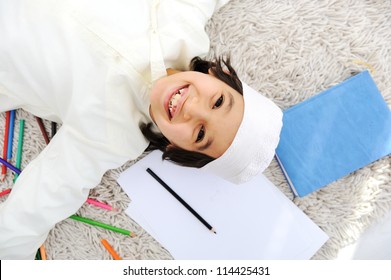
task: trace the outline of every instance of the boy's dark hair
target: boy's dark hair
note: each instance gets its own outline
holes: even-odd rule
[[[163,152],[162,159],[169,160],[183,166],[194,167],[199,168],[214,160],[214,158],[202,153],[185,150],[171,145],[167,138],[160,133],[152,132],[152,123],[145,124],[144,123],[139,126],[143,134],[150,142],[147,151],[158,149]],[[235,71],[231,65],[229,57],[226,60],[221,57],[217,58],[215,62],[204,60],[199,57],[194,57],[190,63],[190,70],[208,74],[209,69],[211,70],[215,77],[222,81],[240,93],[243,94],[242,84]]]

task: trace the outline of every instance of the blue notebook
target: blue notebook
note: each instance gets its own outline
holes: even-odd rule
[[[364,71],[335,86],[328,89],[284,111],[282,128],[279,145],[276,150],[276,158],[292,190],[296,196],[302,197],[325,186],[330,183],[379,159],[391,154],[391,111],[382,96],[368,71]]]

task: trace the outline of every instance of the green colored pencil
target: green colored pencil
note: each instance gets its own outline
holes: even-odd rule
[[[22,150],[23,144],[24,126],[24,119],[21,119],[19,122],[19,129],[18,146],[17,153],[16,162],[15,166],[19,169],[21,168]],[[18,176],[18,174],[15,174],[14,179],[14,184]]]
[[[42,260],[39,248],[36,253],[35,260]]]
[[[106,224],[100,222],[87,218],[75,215],[71,215],[69,218],[82,222],[92,225],[100,227],[113,231],[121,233],[125,235],[130,235],[128,236],[134,237],[135,235],[134,233],[128,230],[123,229],[119,228]]]

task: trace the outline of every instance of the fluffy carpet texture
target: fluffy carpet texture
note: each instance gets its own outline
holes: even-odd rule
[[[389,106],[391,105],[391,1],[371,0],[326,0],[322,1],[304,0],[293,1],[285,0],[232,0],[215,14],[208,23],[207,30],[211,40],[211,48],[207,58],[230,54],[232,63],[243,80],[273,100],[283,109],[287,108],[312,96],[317,93],[350,77],[355,73],[373,67],[372,76]],[[314,255],[312,259],[335,259],[340,249],[354,242],[367,227],[381,220],[391,209],[391,158],[388,156],[337,181],[303,198],[294,198],[275,160],[264,173],[275,185],[329,235],[329,241]],[[108,211],[86,204],[81,207],[78,214],[119,227],[133,230],[138,236],[133,238],[68,219],[57,224],[51,231],[45,243],[48,259],[112,259],[100,242],[101,238],[107,239],[123,259],[172,259],[170,253],[157,242],[124,212],[131,200],[122,190],[116,181],[120,173],[136,161],[130,161],[119,169],[108,171],[98,186],[91,190],[90,197],[107,203],[118,209],[118,212]],[[18,109],[14,135],[18,134],[18,118],[26,119],[22,169],[46,146],[35,119],[31,114]],[[1,184],[1,190],[12,185],[12,179],[9,174],[6,181]],[[0,136],[4,133],[4,113],[0,120]],[[45,121],[46,129],[50,132],[50,123]]]

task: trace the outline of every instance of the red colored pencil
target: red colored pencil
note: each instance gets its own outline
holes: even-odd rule
[[[4,196],[10,193],[11,191],[11,189],[9,188],[6,189],[0,192],[0,197]]]
[[[5,131],[4,135],[3,152],[3,158],[5,159],[7,158],[8,144],[9,131],[10,119],[10,111],[8,111],[6,112]],[[1,180],[4,181],[6,174],[7,169],[5,165],[2,165],[2,169]]]

